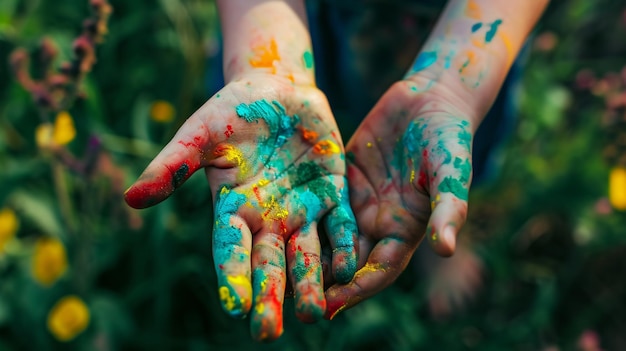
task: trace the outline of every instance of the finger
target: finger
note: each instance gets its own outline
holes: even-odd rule
[[[471,163],[469,157],[455,157],[451,165],[445,165],[440,168],[431,188],[431,203],[432,213],[426,230],[426,234],[435,252],[440,255],[445,257],[450,256],[454,253],[456,245],[456,237],[458,232],[465,223],[467,215],[469,186],[471,182]]]
[[[250,310],[252,302],[252,289],[250,279],[250,258],[251,236],[250,230],[242,218],[236,214],[239,207],[245,203],[245,195],[239,194],[233,190],[223,189],[216,197],[215,214],[216,219],[213,229],[213,253],[218,282],[220,300],[225,311],[234,317],[244,317]]]
[[[255,234],[252,256],[254,305],[251,316],[251,334],[254,339],[268,341],[277,339],[283,332],[283,305],[285,292],[286,276],[284,246],[284,241],[281,235],[267,232]]]
[[[325,317],[329,319],[333,318],[340,312],[352,307],[362,301],[381,291],[395,281],[399,275],[406,267],[417,246],[416,244],[410,244],[391,238],[387,238],[378,242],[372,251],[365,265],[357,271],[352,280],[347,285],[335,285],[329,288],[326,292],[327,308]]]
[[[323,219],[328,237],[332,250],[332,269],[333,277],[340,283],[346,283],[350,281],[356,272],[358,256],[357,249],[357,229],[356,220],[350,206],[348,191],[345,185],[340,191],[340,201]]]
[[[126,202],[133,208],[145,208],[157,204],[170,196],[173,191],[179,187],[195,172],[200,168],[206,165],[205,152],[209,143],[209,131],[204,123],[196,116],[191,116],[172,139],[146,168],[139,178],[124,194]]]
[[[318,224],[314,222],[306,228],[293,234],[290,239],[287,245],[287,259],[289,270],[290,279],[293,285],[295,293],[295,309],[296,315],[302,322],[312,323],[322,318],[326,309],[326,301],[324,297],[322,271],[322,266],[320,256],[320,247],[316,228],[314,227]]]

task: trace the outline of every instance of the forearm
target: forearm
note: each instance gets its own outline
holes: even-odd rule
[[[307,26],[305,8],[302,0],[285,0],[281,1],[255,0],[218,0],[218,5],[224,39],[224,74],[226,83],[232,81],[246,74],[257,72],[270,73],[289,80],[295,84],[302,85],[314,85],[313,60],[310,37]]]
[[[466,111],[474,111],[474,115],[468,116],[475,129],[492,104],[513,62],[526,38],[547,5],[548,0],[503,1],[499,0],[451,0],[439,20],[408,73],[406,78],[417,83],[419,88],[426,91],[436,86],[449,93],[457,106]]]

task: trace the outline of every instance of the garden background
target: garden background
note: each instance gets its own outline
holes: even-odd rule
[[[290,299],[285,306],[285,334],[273,344],[256,344],[250,339],[247,320],[231,320],[219,306],[211,252],[211,200],[204,177],[196,174],[166,202],[146,211],[130,210],[121,199],[124,191],[188,116],[208,98],[210,77],[220,74],[213,63],[219,50],[217,17],[212,0],[110,1],[114,9],[104,41],[96,47],[97,61],[82,83],[76,101],[61,110],[42,109],[42,98],[36,99],[18,83],[15,49],[22,46],[31,56],[32,76],[41,78],[46,72],[40,58],[57,50],[55,67],[72,58],[72,41],[81,33],[83,20],[91,15],[88,0],[1,0],[0,5],[0,350],[416,350],[626,350],[626,45],[626,1],[553,0],[528,45],[519,98],[518,122],[499,154],[497,176],[471,190],[469,222],[461,235],[483,269],[472,297],[451,293],[451,312],[432,315],[432,291],[450,289],[439,275],[425,275],[412,264],[394,286],[331,321],[308,325],[297,322]],[[55,48],[40,44],[46,36]],[[449,274],[464,274],[464,265]]]

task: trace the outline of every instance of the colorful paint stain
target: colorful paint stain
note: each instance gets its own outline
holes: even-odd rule
[[[429,52],[421,52],[416,59],[411,69],[413,73],[415,73],[423,70],[429,67],[436,62],[437,58],[437,54],[434,50]]]
[[[263,43],[252,47],[253,55],[249,60],[250,66],[257,68],[272,68],[272,73],[276,74],[276,69],[273,62],[281,60],[279,55],[276,42],[273,38],[267,43]]]
[[[387,268],[381,263],[373,263],[367,262],[362,268],[357,271],[354,277],[355,280],[375,272],[386,272]]]
[[[486,32],[485,37],[485,41],[486,43],[490,43],[496,35],[499,25],[503,24],[501,19],[497,19],[497,20],[493,22],[490,26],[490,29]]]
[[[471,174],[472,168],[471,164],[469,159],[462,160],[461,158],[457,157],[456,157],[454,161],[453,166],[460,172],[460,176],[459,180],[463,183],[466,184],[469,182]]]
[[[313,152],[317,154],[323,155],[334,154],[339,154],[341,151],[340,147],[337,144],[330,140],[322,140],[318,142],[313,146]]]
[[[246,176],[250,170],[248,162],[243,154],[243,152],[234,146],[227,144],[223,144],[216,147],[214,152],[217,157],[223,157],[227,160],[231,162],[239,168],[239,172],[238,177],[241,178]]]
[[[323,207],[323,203],[318,196],[311,191],[310,190],[306,190],[299,195],[299,199],[304,207],[305,211],[306,225],[301,229],[304,231],[308,231],[310,225],[315,222],[318,215]]]
[[[314,67],[314,59],[313,54],[309,50],[305,51],[302,58],[303,58],[304,67],[307,69],[313,69]]]
[[[287,170],[292,186],[299,186],[307,183],[314,180],[325,176],[329,174],[327,170],[321,167],[313,161],[309,161],[307,162],[303,162],[299,164],[295,167],[290,168]]]
[[[482,27],[483,23],[482,22],[479,22],[475,23],[475,24],[471,26],[471,32],[474,33],[480,29]]]
[[[172,184],[173,188],[177,188],[187,179],[189,171],[189,166],[185,163],[183,163],[177,170],[174,174],[172,178]]]
[[[306,141],[310,143],[311,143],[315,142],[318,138],[318,133],[312,130],[307,129],[303,127],[301,127],[300,130],[302,138]]]
[[[481,11],[480,7],[476,2],[475,0],[469,0],[466,7],[465,12],[466,16],[473,19],[480,19],[481,17]]]
[[[439,239],[438,233],[437,233],[433,227],[429,226],[428,226],[426,230],[426,234],[430,241],[435,242]]]
[[[473,62],[475,58],[475,54],[473,51],[469,50],[467,51],[466,52],[466,59],[459,69],[458,72],[462,74],[465,69]]]
[[[279,222],[281,233],[287,233],[286,219],[289,214],[288,210],[277,202],[274,195],[272,195],[269,201],[260,203],[264,211],[261,217],[265,220],[275,221]]]
[[[258,340],[272,340],[277,338],[283,333],[282,306],[282,302],[278,294],[276,283],[272,283],[266,272],[262,268],[258,267],[252,272],[254,288],[253,291],[255,295],[254,300],[255,304],[252,317],[251,326],[251,331],[254,338]]]
[[[447,192],[451,193],[459,199],[467,201],[468,199],[468,190],[461,180],[450,177],[445,177],[439,185],[438,190],[443,193]]]
[[[234,131],[231,125],[227,125],[227,127],[225,131],[224,130],[224,135],[228,138],[230,138],[234,133]]]
[[[238,116],[250,123],[255,122],[261,119],[265,121],[268,127],[270,134],[270,138],[275,140],[275,146],[280,147],[294,134],[299,118],[297,115],[291,117],[287,115],[284,107],[277,101],[270,103],[263,99],[249,104],[241,104],[236,107],[236,112]]]
[[[431,201],[431,211],[433,211],[438,203],[441,201],[441,195],[439,194],[437,194],[434,200]]]

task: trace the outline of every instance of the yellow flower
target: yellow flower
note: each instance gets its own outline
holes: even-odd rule
[[[47,322],[48,328],[57,340],[65,342],[73,339],[79,334],[85,330],[89,324],[90,318],[89,310],[83,300],[76,296],[70,295],[59,300],[49,313]]]
[[[62,111],[57,114],[54,124],[48,123],[43,123],[38,126],[35,131],[35,140],[38,147],[42,149],[48,149],[56,146],[65,145],[72,141],[76,137],[76,132],[73,120],[70,114],[66,111]]]
[[[4,208],[0,210],[0,253],[4,250],[5,245],[14,238],[19,226],[19,222],[17,217],[14,211],[8,208]]]
[[[611,170],[609,177],[609,199],[611,204],[615,209],[620,210],[626,210],[626,168],[622,167],[616,167]]]
[[[158,100],[153,103],[150,110],[150,117],[156,122],[162,123],[166,123],[171,122],[174,118],[175,114],[175,110],[172,104],[166,101]]]
[[[65,272],[67,268],[67,260],[65,248],[59,240],[52,238],[43,237],[43,238],[38,239],[35,245],[35,251],[32,260],[32,273],[35,280],[40,284],[44,286],[50,286],[60,278]]]
[[[53,137],[52,139],[53,131],[53,127],[51,123],[42,123],[36,128],[35,133],[35,140],[38,147],[42,149],[46,149],[51,147],[53,143]]]
[[[62,111],[57,114],[54,126],[53,134],[52,134],[54,142],[59,145],[65,145],[72,141],[76,137],[76,132],[73,120],[70,114],[66,111]]]

